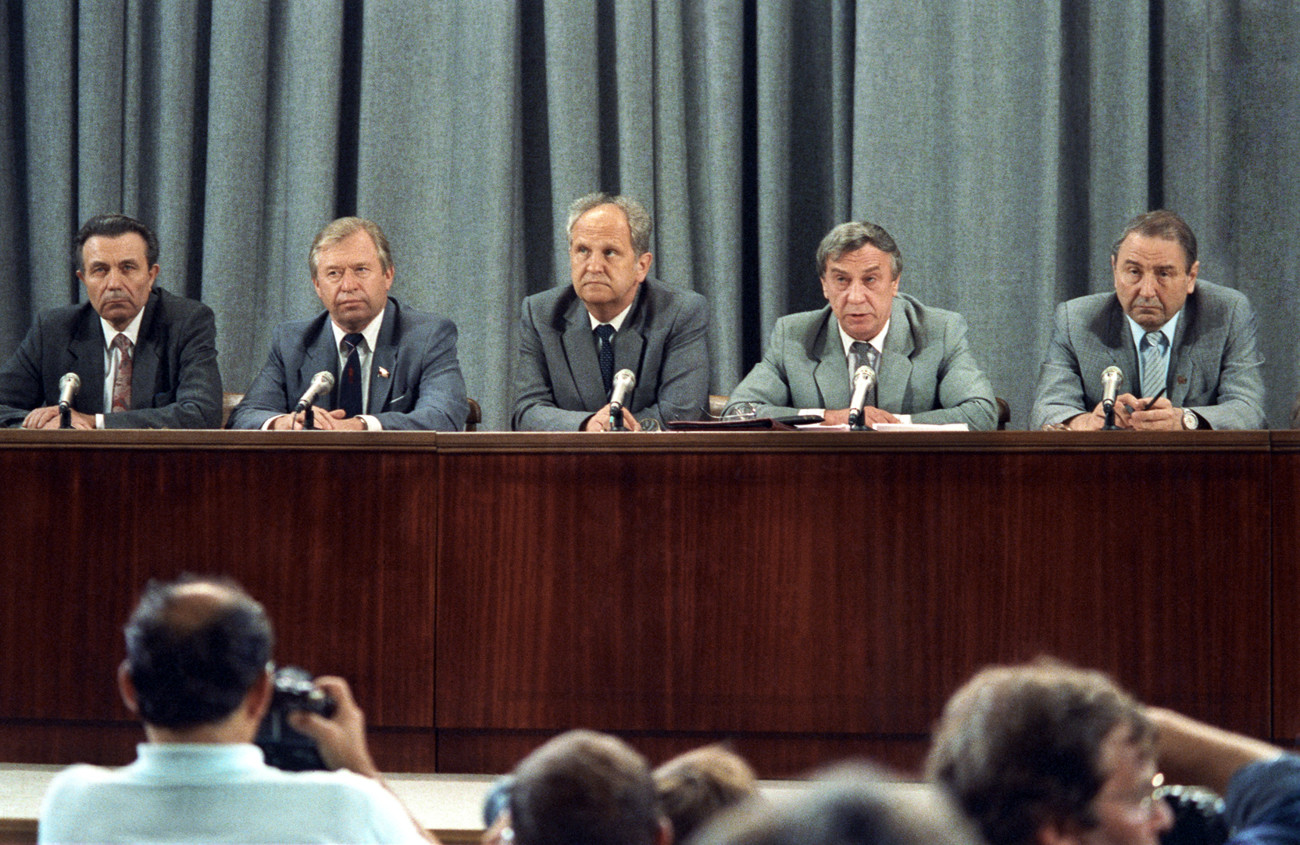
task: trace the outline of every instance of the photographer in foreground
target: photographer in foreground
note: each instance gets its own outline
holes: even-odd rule
[[[117,770],[79,764],[63,771],[53,781],[42,805],[39,827],[40,842],[422,842],[431,839],[382,782],[365,742],[364,718],[342,678],[319,678],[316,684],[338,702],[332,718],[297,712],[290,719],[294,728],[314,739],[326,764],[340,771],[289,773],[267,766],[253,739],[272,699],[273,684],[269,666],[273,635],[263,607],[230,582],[183,577],[172,583],[151,582],[125,628],[127,657],[117,675],[125,705],[143,720],[147,741],[139,745],[137,761]]]

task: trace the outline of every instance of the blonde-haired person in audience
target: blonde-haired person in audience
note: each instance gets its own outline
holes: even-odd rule
[[[720,812],[759,794],[755,773],[745,759],[721,745],[712,745],[692,750],[669,760],[654,771],[653,775],[661,810],[672,823],[675,842],[684,842],[702,825]]]

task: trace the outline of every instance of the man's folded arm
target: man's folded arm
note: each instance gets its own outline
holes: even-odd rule
[[[1092,410],[1084,407],[1086,402],[1078,360],[1069,340],[1067,303],[1062,303],[1056,309],[1051,337],[1046,354],[1041,366],[1030,415],[1029,429],[1036,430],[1048,424],[1063,423],[1080,414]]]
[[[1234,305],[1229,322],[1223,366],[1220,373],[1216,404],[1209,406],[1199,406],[1191,408],[1214,429],[1261,429],[1267,427],[1264,409],[1265,389],[1262,376],[1263,355],[1258,351],[1256,314],[1244,297]]]
[[[994,430],[997,423],[996,403],[991,384],[975,359],[969,345],[967,324],[963,316],[957,315],[945,327],[944,349],[948,351],[939,377],[938,398],[940,407],[929,411],[912,413],[911,421],[918,424],[966,423],[971,430]]]
[[[430,340],[425,349],[419,384],[419,395],[415,407],[409,412],[385,412],[373,414],[385,430],[416,430],[463,431],[468,414],[465,383],[457,357],[457,330],[452,321],[442,318],[432,330]]]
[[[170,331],[179,333],[179,371],[177,375],[173,402],[159,408],[142,408],[103,415],[104,428],[166,428],[187,429],[220,427],[222,410],[222,385],[217,360],[215,317],[209,306],[198,304],[183,322],[170,326]]]
[[[665,343],[656,401],[635,414],[639,418],[652,417],[661,423],[682,420],[700,420],[707,414],[710,365],[707,337],[708,323],[707,301],[701,296],[683,297],[683,304]]]

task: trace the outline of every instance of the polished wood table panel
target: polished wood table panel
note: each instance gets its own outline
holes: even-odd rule
[[[145,580],[187,571],[230,574],[266,604],[279,632],[277,659],[349,677],[368,716],[378,760],[386,770],[500,772],[556,731],[580,725],[618,731],[656,759],[713,739],[730,738],[769,778],[853,753],[914,767],[945,698],[984,663],[1050,654],[1110,671],[1143,698],[1258,736],[1291,737],[1300,729],[1300,688],[1288,663],[1299,645],[1296,488],[1300,481],[1300,441],[1284,434],[1207,432],[1176,435],[1004,433],[938,434],[763,433],[618,435],[174,432],[0,432],[0,489],[8,506],[0,539],[0,757],[17,762],[120,762],[139,735],[113,689],[123,622]]]
[[[0,531],[0,577],[7,588],[0,598],[0,754],[15,760],[10,748],[28,750],[33,736],[42,737],[54,761],[67,760],[65,746],[84,748],[85,722],[130,722],[114,686],[115,669],[123,654],[121,627],[146,580],[186,572],[232,576],[264,603],[277,629],[277,660],[350,678],[373,726],[433,727],[433,583],[427,550],[434,548],[436,502],[433,439],[399,439],[396,447],[365,438],[338,439],[323,433],[285,438],[263,433],[92,432],[4,432],[0,438],[0,473],[8,506]],[[110,757],[140,737],[136,727],[101,748],[92,747],[90,757]],[[425,752],[403,749],[431,769],[435,753],[430,742]]]
[[[598,447],[576,435],[444,437],[439,442],[442,482],[437,634],[440,764],[507,768],[518,755],[522,731],[542,734],[581,725],[634,734],[664,733],[770,742],[774,735],[808,753],[784,753],[778,765],[801,767],[823,762],[828,748],[870,747],[902,765],[914,763],[947,694],[981,664],[1049,654],[1111,671],[1145,698],[1260,736],[1271,727],[1267,695],[1240,694],[1267,676],[1269,568],[1268,438],[1264,433],[1188,438],[1148,435],[1103,438],[1034,432],[1007,436],[818,434],[635,435]]]
[[[1274,577],[1272,611],[1274,635],[1271,645],[1272,663],[1272,696],[1275,718],[1273,736],[1286,744],[1300,745],[1300,431],[1273,432],[1272,510],[1273,514],[1272,553]]]

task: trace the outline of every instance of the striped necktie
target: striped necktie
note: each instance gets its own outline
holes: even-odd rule
[[[1154,397],[1166,386],[1167,362],[1164,353],[1164,347],[1167,342],[1165,335],[1157,330],[1146,334],[1143,339],[1141,388],[1143,397]]]

